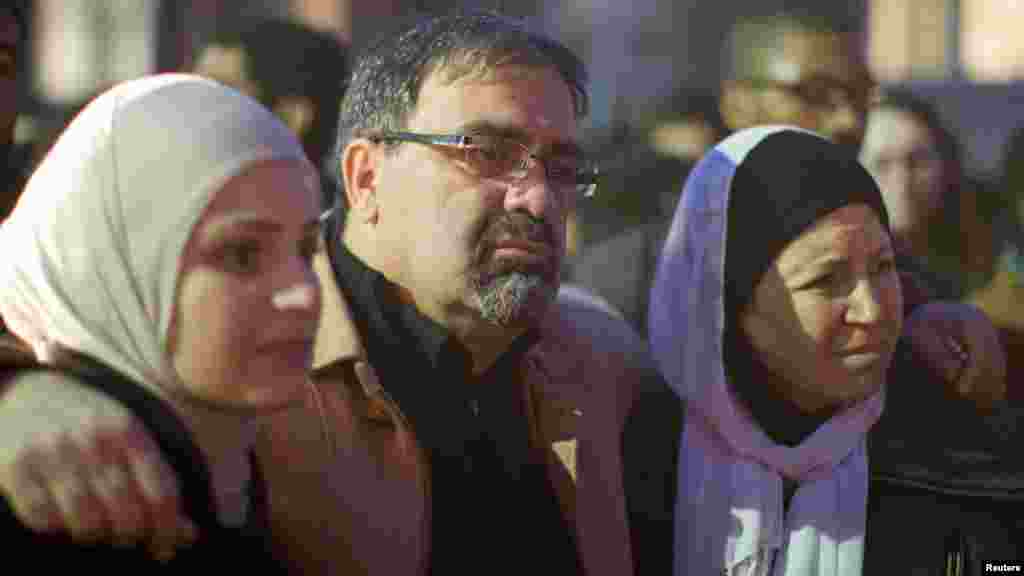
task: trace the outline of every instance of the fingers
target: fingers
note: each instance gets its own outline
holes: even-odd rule
[[[961,343],[959,339],[951,335],[939,336],[939,340],[944,346],[947,359],[948,369],[945,381],[954,383],[959,394],[966,397],[969,393],[979,367],[977,362],[972,360],[971,355],[966,351],[965,344]]]
[[[60,514],[73,539],[80,542],[95,542],[109,539],[109,526],[103,504],[93,488],[90,478],[90,468],[96,464],[94,458],[81,450],[70,440],[62,438],[56,444],[53,451],[46,454],[44,468],[40,473],[49,480],[49,488]]]
[[[3,474],[2,484],[5,494],[14,513],[21,522],[32,530],[43,533],[56,531],[61,525],[60,512],[52,495],[45,485],[43,479],[36,471],[36,463],[32,460],[38,455],[30,454],[17,459],[12,467]]]
[[[182,515],[177,480],[171,468],[167,465],[157,448],[142,430],[134,430],[127,443],[131,446],[127,458],[129,474],[143,512],[146,542],[151,554],[157,559],[170,560],[179,548],[191,545],[197,537],[197,531],[193,523]]]
[[[118,449],[116,438],[102,434],[97,437],[97,447],[100,452],[98,460],[92,464],[90,480],[92,488],[106,513],[114,545],[125,547],[133,546],[144,540],[149,532],[149,528],[140,489],[134,479],[126,457],[122,455]]]
[[[1005,352],[995,330],[977,330],[966,330],[964,346],[970,351],[965,356],[964,369],[957,380],[957,389],[961,396],[971,400],[980,408],[984,409],[1005,398],[1006,384],[1006,363]]]
[[[910,337],[912,345],[920,358],[924,360],[930,371],[944,382],[949,383],[958,382],[965,368],[965,364],[961,356],[957,354],[953,344],[960,346],[959,342],[950,336],[950,332],[935,326],[927,326],[920,324],[911,327]]]
[[[66,531],[75,541],[83,543],[107,542],[120,546],[145,545],[154,557],[165,560],[172,558],[178,550],[194,543],[198,535],[195,525],[181,514],[177,480],[144,429],[129,427],[116,432],[96,431],[79,442],[63,437],[52,443],[28,448],[0,472],[0,484],[15,514],[27,527],[38,532]]]

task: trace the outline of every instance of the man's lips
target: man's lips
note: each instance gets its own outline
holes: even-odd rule
[[[542,260],[546,261],[550,260],[553,255],[553,249],[546,243],[523,240],[514,240],[510,239],[497,242],[494,246],[494,256],[502,256]]]

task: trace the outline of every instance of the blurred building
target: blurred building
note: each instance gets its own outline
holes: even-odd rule
[[[756,5],[758,11],[807,6],[865,30],[865,47],[874,72],[882,82],[912,86],[934,96],[964,142],[969,170],[994,173],[1000,158],[1006,127],[1018,123],[1011,103],[1021,99],[1020,79],[1024,76],[1024,37],[1016,32],[1024,18],[1024,2],[1005,0],[757,0],[526,0],[34,0],[33,41],[27,88],[34,95],[39,113],[45,114],[48,106],[72,106],[114,82],[153,71],[175,69],[187,64],[195,41],[218,19],[250,14],[298,18],[316,27],[333,31],[356,48],[418,16],[461,8],[488,8],[529,19],[534,25],[559,36],[591,63],[593,102],[591,126],[602,128],[635,120],[656,101],[684,84],[698,91],[715,90],[719,82],[721,40],[734,19]]]

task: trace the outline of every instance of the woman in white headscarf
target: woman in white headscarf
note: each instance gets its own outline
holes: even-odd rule
[[[902,297],[884,202],[876,183],[854,157],[815,134],[795,128],[768,126],[741,131],[724,140],[702,159],[688,179],[661,257],[651,300],[649,327],[653,355],[677,399],[639,400],[633,423],[650,429],[642,446],[628,430],[624,449],[635,557],[642,574],[703,574],[799,576],[853,576],[865,573],[979,573],[981,551],[1014,555],[1021,535],[1009,516],[979,523],[975,520],[998,509],[997,496],[1010,503],[1022,478],[970,478],[971,470],[951,465],[940,435],[930,442],[906,431],[922,425],[905,423],[921,406],[948,415],[934,384],[913,386],[917,374],[892,369],[907,365],[897,344],[902,328]],[[878,435],[888,378],[899,379],[900,418],[885,435]],[[974,426],[979,419],[971,408],[958,412],[963,426]],[[957,507],[971,511],[957,517]]]
[[[0,314],[17,341],[5,336],[3,361],[69,375],[119,400],[146,426],[178,478],[184,510],[197,525],[198,542],[169,563],[156,564],[147,552],[131,546],[79,546],[62,537],[36,534],[20,522],[28,511],[0,508],[0,529],[8,562],[26,554],[35,569],[57,562],[86,568],[194,571],[229,556],[234,567],[266,570],[274,565],[263,545],[260,521],[261,482],[250,453],[260,416],[274,413],[302,397],[319,313],[320,290],[310,262],[318,244],[319,197],[317,175],[292,132],[261,105],[222,84],[188,75],[166,74],[123,83],[100,95],[74,119],[32,176],[16,208],[0,228]],[[73,486],[39,498],[62,507],[73,507],[77,496]],[[130,480],[114,469],[99,490],[116,491]]]

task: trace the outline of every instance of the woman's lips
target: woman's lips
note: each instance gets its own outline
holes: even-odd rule
[[[863,352],[848,354],[842,356],[842,361],[845,366],[851,369],[858,370],[866,370],[876,367],[883,359],[883,354],[880,352]]]
[[[275,342],[261,347],[261,352],[272,359],[277,360],[296,367],[308,368],[313,350],[313,340],[290,340],[288,341]]]

